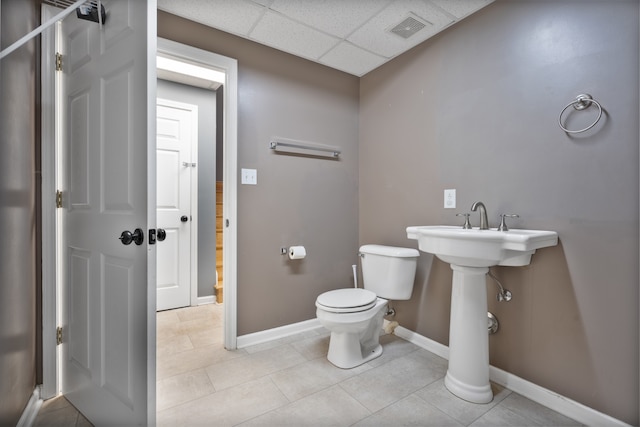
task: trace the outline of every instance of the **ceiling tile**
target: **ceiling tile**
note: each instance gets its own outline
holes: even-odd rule
[[[365,1],[357,0],[275,0],[270,8],[294,19],[341,38],[347,36],[368,20],[393,0],[369,0]]]
[[[447,12],[459,19],[463,18],[472,13],[486,6],[494,0],[431,0],[431,2],[435,4]]]
[[[339,40],[326,34],[307,26],[300,24],[277,13],[269,11],[264,16],[259,22],[249,36],[251,39],[267,45],[302,57],[316,60],[330,49],[337,44]]]
[[[351,42],[365,49],[388,58],[394,57],[427,39],[453,22],[452,18],[430,3],[420,0],[397,0],[347,38]],[[427,23],[426,27],[414,35],[406,39],[387,31],[411,15],[416,16]]]
[[[319,62],[331,67],[357,76],[361,76],[383,64],[387,59],[364,50],[347,42],[342,42],[337,46],[330,50],[327,54],[320,58]]]
[[[217,0],[213,1],[191,0],[183,0],[179,1],[171,0],[158,0],[158,9],[216,28],[232,33],[246,36],[264,12],[264,8],[250,1],[244,0]]]

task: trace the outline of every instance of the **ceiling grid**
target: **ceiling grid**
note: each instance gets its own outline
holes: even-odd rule
[[[283,51],[358,76],[362,76],[489,4],[495,0],[157,0],[159,9],[182,17]],[[404,31],[396,27],[409,17],[425,25],[417,31],[413,28],[405,28],[406,38],[396,33]]]

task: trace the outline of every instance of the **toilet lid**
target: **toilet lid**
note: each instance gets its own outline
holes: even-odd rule
[[[318,296],[316,304],[329,311],[334,312],[348,312],[365,311],[376,305],[377,297],[375,293],[366,289],[356,288],[345,288],[326,292]]]

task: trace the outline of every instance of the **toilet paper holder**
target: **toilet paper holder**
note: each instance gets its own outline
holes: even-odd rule
[[[291,246],[289,247],[282,247],[281,246],[280,251],[282,255],[287,255],[289,259],[293,260],[297,260],[302,259],[306,257],[306,249],[302,246]]]

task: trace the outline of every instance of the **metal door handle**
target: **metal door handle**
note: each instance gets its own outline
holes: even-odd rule
[[[187,222],[189,220],[188,216],[184,215],[183,216],[182,215],[180,219],[181,221],[182,222]]]
[[[133,241],[137,245],[142,245],[144,238],[144,234],[142,229],[138,228],[132,233],[127,230],[123,231],[119,238],[124,245],[130,245]]]
[[[166,232],[164,229],[158,228],[157,231],[157,240],[160,241],[164,241],[166,238]]]

